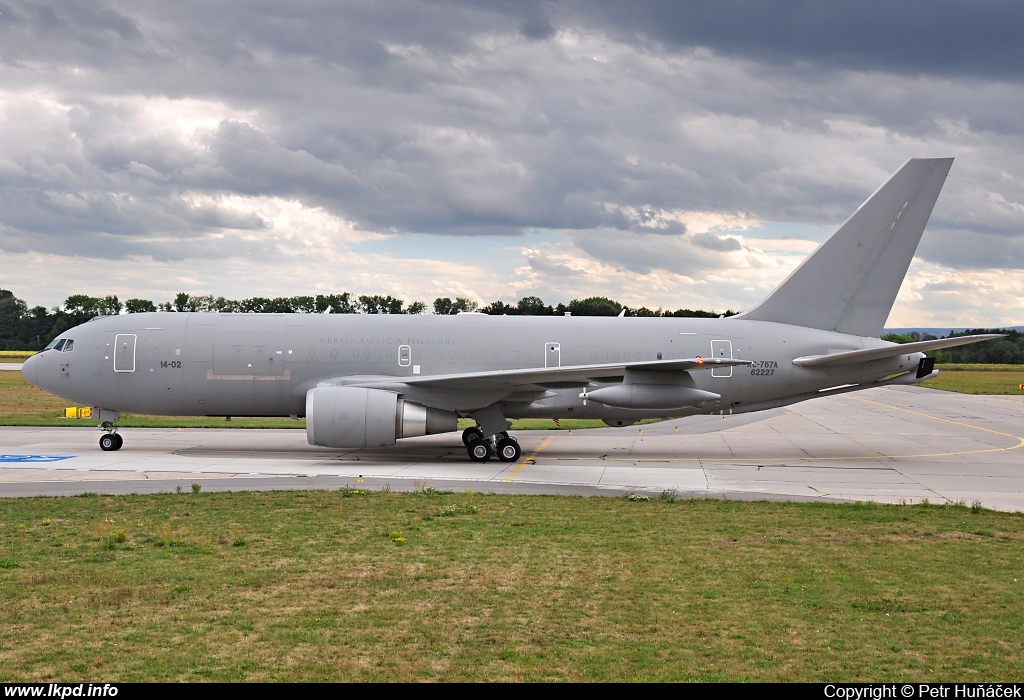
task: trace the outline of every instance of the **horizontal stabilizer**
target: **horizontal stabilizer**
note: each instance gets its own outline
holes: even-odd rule
[[[903,355],[952,347],[1005,337],[1003,334],[985,334],[932,340],[901,344],[896,344],[879,348],[857,350],[814,356],[801,357],[793,360],[794,365],[805,367],[816,367],[858,364]]]

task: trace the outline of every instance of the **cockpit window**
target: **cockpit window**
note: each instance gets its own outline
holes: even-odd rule
[[[57,351],[62,351],[67,341],[66,339],[59,339],[56,343],[53,349]]]
[[[69,352],[73,351],[74,347],[74,340],[69,338],[64,346],[63,352]]]
[[[52,349],[53,349],[60,340],[59,338],[55,338],[42,350],[44,351]]]

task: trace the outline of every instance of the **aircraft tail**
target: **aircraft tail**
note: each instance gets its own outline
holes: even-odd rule
[[[736,318],[777,322],[861,336],[878,337],[887,319],[952,163],[952,158],[915,159],[908,161],[877,190],[827,239],[806,259],[760,304]]]

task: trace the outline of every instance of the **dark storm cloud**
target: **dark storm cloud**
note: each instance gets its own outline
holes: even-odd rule
[[[724,54],[741,56],[757,62],[823,64],[843,69],[907,73],[995,76],[1016,82],[1024,79],[1024,42],[1020,42],[1020,30],[1024,23],[1024,5],[1014,0],[969,3],[962,0],[870,0],[859,2],[823,2],[819,0],[725,0],[713,3],[674,2],[670,0],[636,3],[602,0],[572,4],[579,18],[616,36],[651,38],[675,48],[707,47]]]

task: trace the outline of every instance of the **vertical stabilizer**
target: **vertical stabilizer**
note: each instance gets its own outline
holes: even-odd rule
[[[870,197],[763,301],[739,318],[777,322],[862,336],[879,337],[952,163],[952,158],[931,159],[911,159]]]

